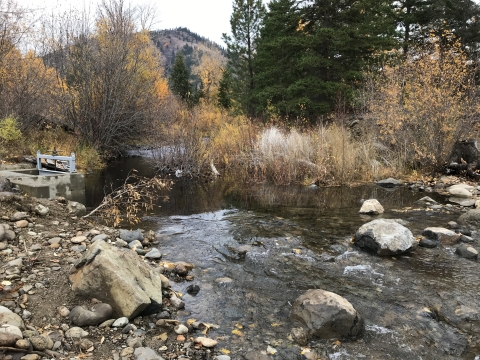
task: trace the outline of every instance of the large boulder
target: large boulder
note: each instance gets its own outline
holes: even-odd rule
[[[357,231],[354,238],[355,244],[361,248],[375,253],[382,256],[394,255],[404,253],[412,250],[417,243],[410,230],[396,221],[389,219],[376,219],[361,226]]]
[[[78,202],[73,201],[69,201],[67,205],[67,210],[70,215],[75,216],[84,216],[86,213],[86,206]]]
[[[455,184],[457,185],[450,186],[447,190],[452,196],[456,197],[465,198],[469,198],[473,196],[471,191],[475,188],[474,187],[466,184]]]
[[[392,178],[388,178],[376,182],[377,185],[387,188],[391,188],[402,185],[402,182],[396,179]]]
[[[381,214],[385,211],[383,207],[378,200],[374,199],[369,199],[364,201],[359,212],[361,214],[376,215]]]
[[[291,319],[300,323],[309,329],[309,336],[324,339],[335,339],[352,338],[356,337],[362,333],[364,328],[364,321],[349,301],[337,294],[323,290],[317,289],[308,291],[296,299],[292,307],[290,314]]]
[[[22,330],[26,330],[25,325],[21,317],[13,312],[7,308],[3,306],[0,306],[0,325],[4,325],[6,324],[15,326],[21,329]]]
[[[458,220],[458,223],[476,228],[480,228],[480,208],[478,209],[472,209],[461,215]]]
[[[79,259],[73,268],[69,277],[74,291],[79,294],[90,298],[94,297],[112,306],[114,313],[117,317],[123,316],[132,319],[148,308],[159,307],[162,302],[162,294],[161,279],[150,266],[141,260],[134,251],[112,246],[101,240],[96,240],[80,260]]]

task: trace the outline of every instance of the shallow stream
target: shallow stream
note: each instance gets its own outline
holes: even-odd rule
[[[447,200],[434,193],[420,193],[403,187],[393,191],[374,186],[316,188],[249,185],[222,178],[214,182],[194,183],[179,179],[169,193],[170,200],[144,219],[141,228],[156,230],[159,235],[163,260],[195,263],[193,283],[201,286],[197,296],[189,296],[185,288],[193,282],[174,283],[175,290],[184,294],[186,309],[179,314],[181,321],[192,318],[221,326],[208,335],[220,338],[218,348],[228,349],[233,359],[299,359],[301,350],[288,337],[290,329],[296,326],[288,317],[292,302],[307,289],[318,288],[334,292],[348,299],[365,319],[366,330],[361,340],[341,342],[316,341],[309,344],[315,351],[329,359],[473,359],[479,354],[480,290],[479,263],[458,257],[453,248],[441,247],[435,249],[417,248],[411,255],[395,257],[380,257],[360,251],[352,245],[351,240],[358,227],[374,218],[357,214],[362,199],[377,198],[387,211],[381,217],[403,219],[416,237],[427,226],[446,226],[447,222],[458,218],[462,212],[453,206],[434,210],[415,204],[425,194],[446,205]],[[104,184],[119,186],[132,166],[145,176],[153,173],[143,158],[126,158],[99,173],[87,177],[87,205],[94,206],[102,197]],[[250,245],[246,254],[238,253],[238,247]],[[274,355],[265,355],[268,349],[277,351]]]

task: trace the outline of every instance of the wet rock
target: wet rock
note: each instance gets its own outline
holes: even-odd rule
[[[362,333],[364,329],[364,323],[362,318],[348,300],[334,293],[318,289],[308,291],[295,300],[290,313],[290,319],[297,321],[308,328],[310,336],[325,339],[341,339],[349,337],[355,338]]]
[[[450,245],[458,243],[460,240],[460,235],[451,230],[445,228],[439,227],[430,227],[422,230],[422,235],[430,239],[438,241],[445,245]]]
[[[468,243],[471,244],[475,242],[475,241],[472,237],[465,235],[462,234],[460,237],[460,242],[464,243]]]
[[[69,315],[69,320],[75,325],[80,327],[87,326],[95,326],[105,321],[110,318],[113,312],[112,307],[108,304],[103,303],[99,303],[94,305],[91,310],[89,310],[82,306],[77,306],[72,309]]]
[[[72,201],[68,201],[67,206],[67,210],[70,215],[80,217],[85,215],[86,213],[86,208],[83,204],[76,202]]]
[[[391,188],[402,185],[402,182],[393,178],[388,178],[376,182],[377,185],[387,188]]]
[[[129,322],[129,319],[126,317],[123,317],[116,319],[114,323],[113,322],[112,327],[122,327],[126,326]]]
[[[473,260],[478,258],[478,251],[472,247],[468,245],[463,245],[463,244],[456,248],[456,254],[460,256],[461,257],[468,259],[472,259]]]
[[[375,199],[369,199],[364,201],[359,212],[360,214],[375,215],[381,214],[385,211],[384,210],[383,206]]]
[[[208,348],[215,347],[218,343],[216,340],[205,337],[199,337],[195,338],[195,343],[200,344],[204,347]]]
[[[134,350],[134,352],[135,360],[164,360],[163,358],[156,353],[153,349],[146,347],[139,347]]]
[[[446,189],[451,195],[455,197],[468,198],[472,197],[472,193],[473,192],[469,191],[474,189],[473,187],[465,184],[456,184]]]
[[[170,302],[173,307],[178,310],[183,309],[184,309],[185,305],[185,303],[180,299],[175,296],[173,296],[170,298]]]
[[[30,341],[34,349],[37,350],[42,351],[46,349],[52,349],[54,344],[51,338],[45,335],[40,335],[36,336],[33,336],[29,338]]]
[[[480,228],[480,209],[473,209],[469,210],[460,216],[458,220],[458,223],[476,228]]]
[[[34,208],[34,211],[37,215],[42,216],[46,216],[49,212],[50,211],[48,207],[46,207],[41,204],[37,204]]]
[[[308,342],[308,335],[307,331],[303,328],[292,328],[291,332],[290,333],[294,342],[301,346],[306,346]]]
[[[121,229],[119,232],[119,236],[120,238],[128,243],[129,243],[135,240],[142,241],[144,240],[143,234],[142,233],[140,229],[139,229],[132,231]]]
[[[454,230],[460,228],[460,226],[457,222],[453,221],[449,221],[447,225],[448,225],[449,228]]]
[[[419,246],[429,248],[434,248],[438,246],[439,244],[439,242],[438,241],[425,238],[424,238],[420,240],[419,245]]]
[[[196,285],[189,285],[186,289],[187,293],[193,296],[195,296],[199,293],[200,289],[200,287],[199,286],[195,284]]]
[[[68,329],[65,334],[66,337],[76,338],[80,338],[88,336],[88,332],[84,331],[82,328],[78,327],[73,327],[69,329]]]
[[[153,303],[162,304],[162,285],[160,279],[149,265],[139,259],[135,253],[129,250],[112,246],[101,240],[97,240],[76,264],[69,278],[72,284],[72,289],[79,294],[88,297],[95,297],[100,300],[111,305],[115,314],[124,316],[128,318],[134,318]]]
[[[404,253],[412,250],[417,243],[410,230],[402,225],[393,220],[385,219],[377,219],[361,226],[356,233],[354,239],[355,244],[359,247],[375,253],[382,256],[394,255]]]
[[[162,258],[162,254],[158,249],[154,248],[153,247],[145,256],[145,258],[150,259],[160,259]]]
[[[25,330],[25,326],[23,321],[20,316],[17,315],[7,308],[3,306],[0,306],[0,325],[4,325],[7,324],[15,326],[21,329],[22,331]]]

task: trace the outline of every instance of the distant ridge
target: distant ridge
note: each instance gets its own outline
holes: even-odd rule
[[[227,51],[218,44],[200,35],[195,33],[184,27],[180,27],[173,29],[164,29],[150,32],[151,39],[162,55],[167,76],[169,76],[172,67],[177,53],[181,50],[185,57],[186,66],[191,70],[193,63],[192,55],[194,50],[200,43],[205,48],[219,51],[224,57]]]

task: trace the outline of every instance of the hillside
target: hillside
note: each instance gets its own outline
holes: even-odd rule
[[[180,51],[182,51],[185,57],[185,61],[187,66],[190,70],[197,60],[193,58],[194,49],[201,45],[203,51],[221,52],[222,57],[226,55],[225,50],[219,45],[212,41],[193,32],[186,28],[178,28],[174,29],[166,29],[151,32],[151,39],[162,54],[166,71],[166,75],[169,76],[171,68],[174,62],[176,54]]]

